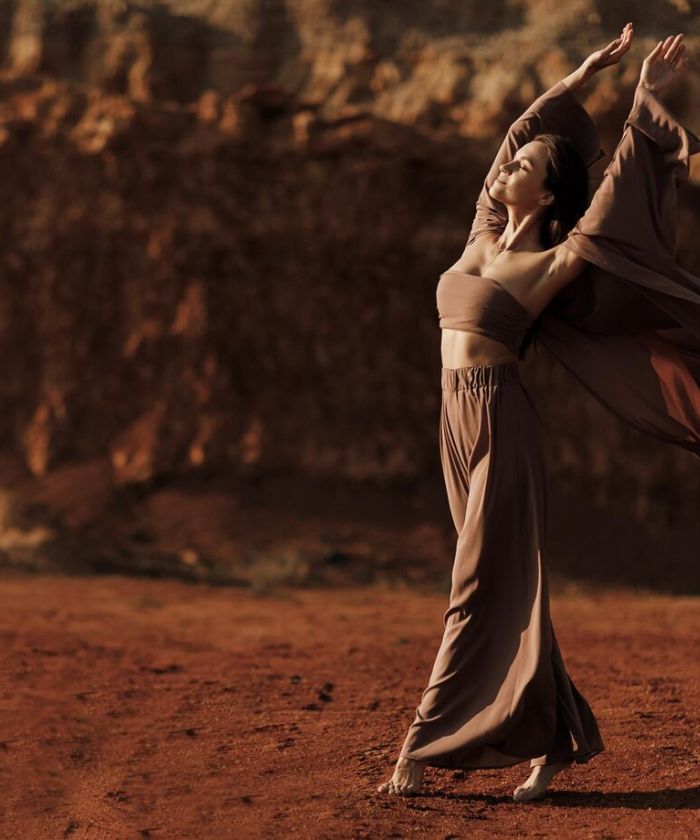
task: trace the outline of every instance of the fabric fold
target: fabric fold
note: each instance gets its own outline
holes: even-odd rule
[[[586,762],[605,749],[595,716],[567,672],[551,622],[547,568],[545,563],[548,499],[539,415],[520,378],[518,362],[441,370],[442,398],[440,421],[440,455],[451,514],[458,534],[449,603],[443,616],[444,634],[427,683],[401,751],[401,756],[446,768],[497,768],[529,760],[532,766],[561,761]]]
[[[636,429],[700,455],[700,279],[679,266],[674,259],[678,185],[688,180],[690,156],[700,151],[700,137],[679,123],[659,97],[639,84],[621,139],[588,208],[566,238],[564,246],[591,264],[573,286],[556,297],[538,320],[536,338],[605,406]]]

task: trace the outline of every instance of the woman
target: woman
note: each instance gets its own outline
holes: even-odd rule
[[[575,762],[585,762],[605,749],[592,711],[567,674],[550,620],[547,576],[543,562],[547,504],[538,415],[519,379],[518,362],[533,335],[556,355],[604,404],[642,430],[700,454],[700,281],[674,264],[672,257],[676,183],[687,176],[687,156],[700,150],[700,139],[676,122],[657,97],[687,64],[681,34],[658,43],[643,64],[634,104],[622,139],[589,208],[587,168],[601,156],[594,126],[571,92],[601,68],[618,62],[631,46],[632,24],[616,39],[544,95],[512,126],[485,181],[465,251],[455,265],[441,276],[437,296],[442,334],[442,397],[440,447],[448,499],[458,535],[449,606],[444,616],[444,634],[430,677],[391,778],[378,791],[412,795],[421,787],[424,765],[455,768],[495,768],[530,760],[532,774],[512,794],[517,802],[542,797],[553,775]],[[637,207],[640,179],[652,193]]]

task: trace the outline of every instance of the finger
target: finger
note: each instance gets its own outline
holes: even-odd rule
[[[665,55],[673,40],[674,36],[669,36],[658,43],[657,47],[654,50],[655,55],[654,56],[655,59],[665,58]]]
[[[618,58],[625,54],[625,53],[629,51],[630,47],[630,43],[622,44],[609,54],[609,58]]]
[[[623,28],[620,35],[610,43],[613,44],[621,43],[630,38],[632,33],[632,23],[627,23]]]
[[[687,56],[685,53],[684,45],[681,45],[679,50],[671,60],[670,62],[674,68],[678,68],[682,66],[684,61],[687,63]]]
[[[664,40],[663,45],[663,53],[664,57],[674,40],[675,36],[671,35]]]
[[[673,37],[670,44],[667,49],[667,51],[675,50],[682,41],[684,36],[680,33]]]
[[[674,52],[673,57],[674,60],[677,60],[685,54],[686,47],[685,43],[680,43],[677,48]]]
[[[683,53],[683,50],[677,50],[672,53],[666,57],[666,61],[670,64],[674,66]]]
[[[683,35],[681,34],[675,37],[670,46],[666,51],[664,57],[668,60],[673,60],[677,55],[682,44]]]
[[[649,54],[645,60],[651,62],[655,61],[660,55],[663,47],[663,41],[659,41]]]
[[[626,39],[624,39],[621,46],[626,50],[628,50],[631,46],[631,44],[632,38],[630,34]]]
[[[631,41],[631,37],[632,33],[630,28],[625,33],[621,38],[618,38],[613,41],[610,46],[613,46],[615,52],[620,51],[624,52],[629,48]]]

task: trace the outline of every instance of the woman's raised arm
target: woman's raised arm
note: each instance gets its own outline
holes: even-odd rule
[[[537,98],[511,125],[488,172],[476,203],[476,211],[467,242],[467,248],[483,233],[501,234],[507,222],[507,212],[504,204],[491,197],[489,190],[499,173],[501,165],[510,161],[517,150],[531,140],[539,133],[553,133],[563,135],[571,141],[589,167],[604,156],[594,122],[573,93],[601,69],[618,62],[629,49],[632,35],[632,23],[627,23],[619,37],[608,43],[605,47],[590,54],[578,68]]]
[[[643,253],[648,267],[673,258],[675,247],[677,196],[678,184],[688,179],[689,157],[700,151],[700,138],[677,120],[658,95],[681,73],[687,64],[681,35],[661,40],[645,59],[631,109],[626,121],[622,137],[586,212],[556,250],[550,274],[557,285],[564,285],[584,260],[644,284],[644,274],[635,263]],[[650,286],[656,290],[656,280],[647,280]]]

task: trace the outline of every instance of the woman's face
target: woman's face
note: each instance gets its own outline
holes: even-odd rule
[[[489,189],[492,197],[507,205],[514,205],[527,208],[540,206],[544,207],[554,199],[551,192],[544,187],[547,165],[547,152],[544,144],[537,141],[531,141],[519,148],[512,160],[501,165],[498,177]]]

